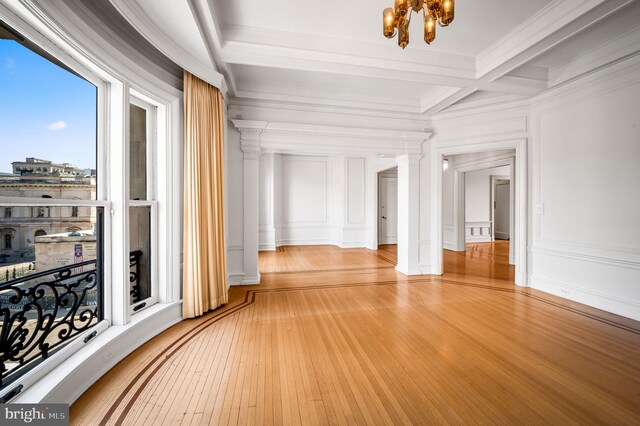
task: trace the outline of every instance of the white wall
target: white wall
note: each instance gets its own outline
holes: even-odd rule
[[[493,168],[467,172],[465,174],[465,239],[467,243],[476,242],[488,242],[492,241],[491,204],[491,176],[510,176],[510,166],[502,166]]]
[[[467,222],[487,222],[491,221],[491,176],[504,176],[508,177],[511,169],[507,166],[493,168],[467,172],[465,178],[465,216]]]
[[[532,104],[531,179],[530,285],[535,288],[619,314],[640,320],[640,58],[635,57],[543,95]]]
[[[275,207],[279,213],[276,225],[276,245],[330,244],[331,240],[330,211],[334,206],[330,204],[329,198],[332,163],[330,157],[282,156],[281,161],[280,175],[276,183],[279,190]]]
[[[266,234],[261,232],[260,248],[268,250],[284,245],[334,244],[343,247],[362,247],[366,246],[365,199],[365,181],[366,159],[357,157],[331,156],[307,156],[275,154],[275,167],[272,171],[261,158],[261,200],[260,207],[261,217],[267,217],[270,210],[275,211],[275,240],[272,248]],[[263,194],[270,189],[262,183],[273,178],[269,175],[274,174],[275,196],[271,198]]]

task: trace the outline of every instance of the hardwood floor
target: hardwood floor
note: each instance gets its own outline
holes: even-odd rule
[[[445,276],[406,277],[394,271],[395,254],[393,245],[374,252],[364,249],[341,250],[334,247],[289,247],[259,256],[264,282],[259,286],[230,288],[230,304],[198,319],[183,321],[147,343],[109,372],[71,407],[72,424],[402,424],[640,424],[640,324],[536,291],[513,287],[513,268],[507,265],[508,244],[472,244],[464,254],[445,251]]]

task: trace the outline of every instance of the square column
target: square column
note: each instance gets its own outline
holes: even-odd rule
[[[422,273],[418,270],[419,258],[419,162],[422,155],[408,154],[396,156],[396,161],[398,165],[398,226],[397,249],[397,263],[396,270],[406,275],[418,275]]]
[[[260,136],[266,125],[266,122],[240,122],[233,120],[234,124],[241,134],[240,145],[243,155],[243,268],[244,276],[240,283],[244,285],[260,284],[260,278],[258,266],[259,240],[259,210],[260,204],[259,191],[260,169],[259,165],[260,155]]]

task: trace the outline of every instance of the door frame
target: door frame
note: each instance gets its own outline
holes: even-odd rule
[[[514,217],[513,247],[515,268],[515,284],[521,286],[527,286],[527,196],[527,138],[518,138],[499,141],[472,143],[468,142],[460,145],[440,146],[433,144],[431,148],[431,222],[432,248],[431,257],[432,275],[442,275],[443,269],[442,198],[443,194],[442,177],[442,162],[445,156],[460,154],[494,151],[509,149],[515,150],[512,184],[514,188],[514,204],[515,208]]]

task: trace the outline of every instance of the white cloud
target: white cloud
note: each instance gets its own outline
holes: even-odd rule
[[[59,130],[63,129],[67,127],[67,123],[65,121],[61,120],[54,122],[47,126],[48,129],[51,130]]]

